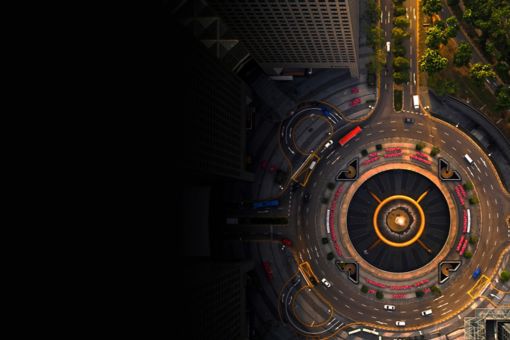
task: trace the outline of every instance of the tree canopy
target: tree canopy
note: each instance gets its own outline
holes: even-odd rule
[[[422,71],[426,71],[427,73],[432,74],[440,71],[446,68],[448,62],[447,58],[441,56],[438,51],[433,49],[427,48],[422,56],[419,61],[419,66]]]
[[[428,15],[431,15],[435,13],[439,13],[441,10],[442,9],[441,0],[422,0],[422,4],[423,12]]]
[[[458,46],[457,50],[454,56],[453,62],[455,66],[459,67],[463,66],[467,66],[471,58],[473,50],[470,44],[465,42],[461,42]]]

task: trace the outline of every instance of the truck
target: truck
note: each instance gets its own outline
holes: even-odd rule
[[[415,110],[418,110],[419,108],[419,96],[417,95],[413,95],[413,105]]]

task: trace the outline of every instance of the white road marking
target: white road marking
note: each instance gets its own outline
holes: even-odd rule
[[[389,122],[391,123],[395,123],[397,121],[393,120],[391,121]]]
[[[447,136],[449,136],[449,133],[445,132],[442,132]]]
[[[351,307],[345,304],[344,306],[350,309],[351,309]]]
[[[429,137],[433,138],[435,137],[431,134],[429,134]]]
[[[440,315],[444,315],[451,312],[451,310],[449,310],[445,312]]]
[[[441,307],[445,306],[449,304],[448,302],[444,304],[438,306],[438,308],[443,308]]]
[[[458,144],[462,144],[460,140],[456,139],[458,140],[456,140]]]
[[[456,148],[452,146],[451,148],[455,151],[458,150]]]
[[[416,130],[417,133],[420,134],[423,132],[420,130]]]
[[[443,143],[445,143],[447,142],[441,139],[442,144]]]
[[[371,133],[367,133],[367,136],[371,136],[373,134]]]

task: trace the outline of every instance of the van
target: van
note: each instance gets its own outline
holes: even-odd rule
[[[406,325],[405,321],[396,321],[396,326],[403,327],[407,326]]]
[[[420,108],[419,105],[419,96],[417,95],[413,95],[413,106],[415,110],[418,110]]]
[[[473,160],[471,158],[468,154],[465,154],[464,157],[469,164],[471,165],[473,164]]]
[[[430,309],[423,311],[421,313],[422,316],[427,316],[432,314],[432,310]]]

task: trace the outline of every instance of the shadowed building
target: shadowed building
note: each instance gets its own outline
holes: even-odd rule
[[[209,4],[220,16],[235,36],[239,38],[266,73],[271,74],[280,74],[281,70],[285,68],[349,68],[352,76],[357,78],[359,74],[358,56],[359,16],[359,6],[357,0],[301,1],[254,1],[209,0]]]

